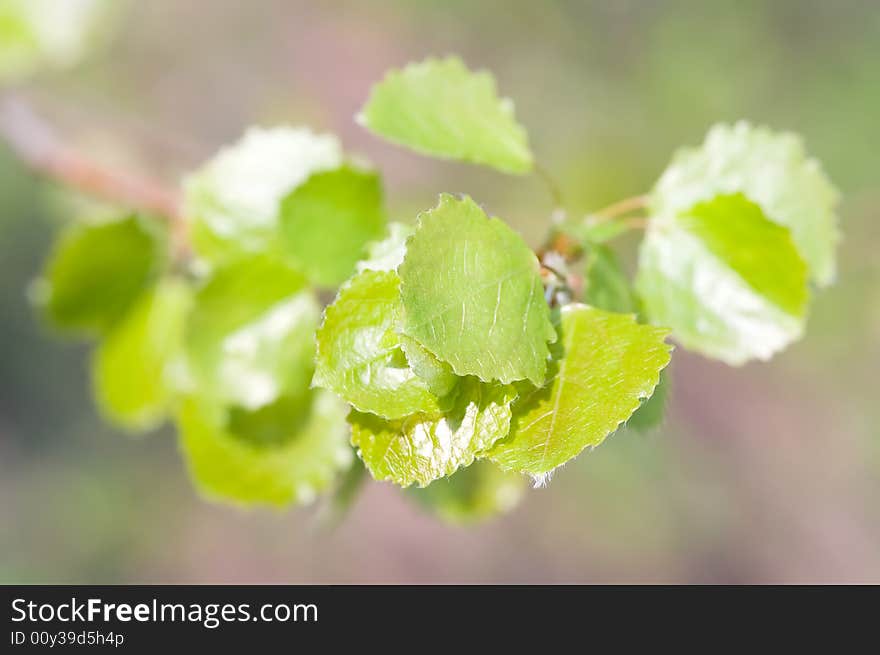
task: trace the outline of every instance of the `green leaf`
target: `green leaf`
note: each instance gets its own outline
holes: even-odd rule
[[[439,360],[415,340],[404,335],[398,335],[399,342],[409,364],[416,376],[423,380],[430,391],[437,396],[444,397],[452,392],[459,379],[448,364]]]
[[[680,150],[657,183],[651,195],[650,207],[653,214],[674,216],[718,195],[740,192],[761,206],[769,220],[790,228],[795,245],[810,269],[811,278],[821,286],[829,285],[835,277],[835,252],[839,237],[835,212],[838,194],[816,160],[809,158],[799,137],[790,133],[777,133],[763,127],[754,127],[744,121],[733,125],[717,125],[711,129],[701,147]]]
[[[359,455],[375,479],[392,481],[404,487],[415,483],[422,486],[471,464],[475,458],[508,433],[511,413],[510,404],[517,394],[511,385],[484,384],[473,378],[465,378],[460,382],[454,407],[449,413],[417,414],[398,420],[388,421],[374,415],[352,411],[348,417],[352,427],[352,444],[359,449]]]
[[[335,169],[342,165],[342,151],[338,140],[333,135],[317,135],[304,128],[278,127],[266,129],[254,127],[249,129],[237,143],[222,149],[214,158],[184,180],[184,213],[190,221],[193,244],[196,253],[211,262],[222,262],[243,252],[262,252],[276,247],[281,200],[315,173]]]
[[[166,377],[166,370],[173,357],[177,355],[181,345],[185,319],[191,298],[188,286],[182,280],[171,278],[162,281],[142,296],[127,315],[118,323],[95,352],[93,360],[93,384],[98,407],[111,422],[131,431],[146,431],[159,426],[164,420],[173,395]]]
[[[314,396],[310,390],[302,390],[297,393],[280,397],[271,403],[254,410],[238,406],[229,407],[227,411],[226,428],[228,432],[256,446],[265,446],[282,445],[289,440],[291,434],[296,434],[308,421]]]
[[[524,477],[520,474],[503,471],[496,465],[486,460],[480,460],[465,468],[458,471],[449,478],[437,480],[424,489],[413,489],[411,493],[423,506],[434,512],[450,523],[463,525],[475,523],[512,510],[522,499],[526,486]]]
[[[312,282],[324,286],[336,286],[345,280],[354,272],[356,263],[364,256],[366,243],[383,235],[385,221],[381,183],[377,173],[345,166],[337,170],[315,174],[283,200],[281,212],[281,220],[285,254],[301,267]]]
[[[313,370],[314,334],[321,312],[301,273],[286,264],[267,256],[256,256],[236,261],[217,270],[197,293],[187,327],[186,353],[193,384],[200,394],[208,396],[223,404],[237,405],[253,410],[273,402],[283,395],[296,394],[308,388]]]
[[[634,313],[638,311],[638,304],[627,276],[614,252],[606,246],[594,245],[589,248],[586,267],[584,297],[585,302],[597,308],[620,313]]]
[[[498,97],[494,78],[487,71],[471,72],[456,56],[443,59],[428,59],[388,73],[383,81],[374,86],[369,99],[358,117],[359,122],[377,135],[424,154],[486,165],[508,173],[523,174],[532,170],[533,162],[526,131],[515,119],[512,100]]]
[[[351,450],[347,444],[347,431],[344,419],[344,405],[331,395],[317,390],[306,419],[290,430],[285,439],[263,443],[229,431],[224,425],[223,415],[210,402],[206,403],[193,396],[183,402],[178,418],[182,451],[193,479],[200,492],[210,499],[246,506],[255,505],[285,506],[291,503],[309,504],[319,493],[329,488],[337,475],[351,464]]]
[[[165,242],[158,225],[140,217],[132,215],[120,220],[95,224],[74,224],[64,231],[56,243],[43,275],[37,286],[37,301],[43,305],[51,323],[61,330],[93,336],[103,334],[119,320],[138,297],[158,276],[165,261]]]
[[[359,410],[388,418],[399,418],[418,412],[434,412],[440,409],[437,396],[430,392],[426,383],[410,368],[396,332],[400,310],[399,277],[392,271],[367,271],[358,274],[342,287],[334,303],[326,309],[323,322],[317,334],[317,350],[316,369],[313,384],[332,391]]]
[[[671,346],[663,342],[668,330],[638,324],[633,316],[612,313],[578,304],[562,308],[559,328],[562,352],[546,385],[521,395],[514,405],[510,436],[497,444],[487,454],[504,469],[527,473],[540,482],[545,481],[553,470],[578,455],[584,448],[597,446],[639,407],[641,399],[649,397],[658,383],[660,371],[669,363]]]
[[[85,56],[100,36],[103,28],[115,12],[113,0],[78,0],[74,2],[60,2],[56,0],[3,0],[0,4],[0,81],[14,81],[37,71],[41,67],[64,68],[74,65]]]
[[[662,216],[653,217],[641,249],[637,285],[647,317],[654,323],[671,327],[675,338],[688,348],[736,366],[754,358],[766,360],[801,335],[808,299],[807,270],[792,240],[789,230],[767,219],[758,205],[738,194],[701,203],[676,217]]]
[[[406,241],[414,232],[414,228],[410,225],[395,222],[388,224],[388,234],[384,239],[367,243],[367,255],[363,260],[357,263],[357,271],[361,272],[365,270],[386,271],[396,271],[404,258],[406,250]]]
[[[524,379],[539,384],[543,382],[549,353],[547,342],[556,338],[544,297],[537,259],[519,235],[497,218],[488,219],[482,209],[467,196],[460,200],[443,193],[437,207],[420,215],[418,229],[408,242],[404,261],[398,270],[402,281],[401,294],[405,311],[403,333],[415,339],[439,359],[448,362],[458,376],[475,375],[485,381],[497,380],[503,383]]]
[[[658,383],[653,393],[649,398],[643,399],[639,407],[627,421],[626,426],[641,432],[647,432],[657,427],[663,422],[669,393],[670,381],[668,369],[664,369],[661,373]]]

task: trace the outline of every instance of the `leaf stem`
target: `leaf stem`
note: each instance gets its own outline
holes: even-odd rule
[[[601,221],[613,219],[635,210],[646,208],[649,199],[647,195],[637,195],[621,200],[589,214],[590,217]]]
[[[565,206],[563,195],[558,184],[550,173],[539,162],[535,162],[534,167],[534,171],[536,175],[543,183],[548,191],[554,205],[558,210]]]

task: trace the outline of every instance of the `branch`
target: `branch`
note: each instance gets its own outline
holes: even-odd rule
[[[0,135],[23,162],[39,174],[85,193],[117,204],[158,214],[169,220],[175,232],[181,229],[184,222],[180,212],[180,198],[178,193],[153,180],[133,176],[109,169],[76,153],[62,142],[48,124],[32,110],[26,101],[10,93],[0,96]]]

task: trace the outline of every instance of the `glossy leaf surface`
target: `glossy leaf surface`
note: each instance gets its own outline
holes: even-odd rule
[[[519,235],[497,218],[489,219],[478,205],[468,197],[459,200],[445,193],[436,208],[421,214],[416,232],[407,243],[407,253],[398,271],[402,281],[401,292],[404,308],[403,333],[415,339],[439,359],[449,363],[457,375],[474,375],[485,381],[497,380],[504,383],[527,378],[537,385],[543,382],[549,352],[547,342],[555,339],[535,256]]]
[[[425,486],[435,480],[452,474],[461,467],[470,465],[475,458],[508,433],[511,413],[510,404],[516,395],[510,385],[488,385],[468,377],[459,384],[455,405],[450,412],[437,414],[418,414],[394,421],[388,421],[374,415],[354,411],[348,416],[352,427],[352,444],[358,448],[359,455],[375,479],[392,481],[404,487],[414,484]]]
[[[646,315],[654,324],[671,326],[675,338],[687,348],[738,366],[751,359],[767,359],[801,335],[808,299],[807,271],[787,229],[768,220],[759,206],[738,195],[719,196],[671,219],[655,218],[641,247],[637,285]]]
[[[443,59],[428,59],[388,73],[383,81],[374,86],[369,99],[358,118],[359,122],[375,133],[389,140],[424,154],[486,165],[508,173],[522,174],[532,170],[533,160],[525,129],[515,120],[512,100],[498,97],[494,78],[487,71],[471,72],[456,56]]]
[[[638,408],[642,399],[651,396],[658,382],[660,371],[669,363],[671,347],[664,340],[668,330],[637,324],[633,316],[611,313],[575,303],[561,309],[559,351],[550,380],[542,387],[523,393],[514,405],[510,436],[490,450],[489,456],[504,469],[527,473],[540,481],[556,468],[578,455],[584,448],[597,446]]]

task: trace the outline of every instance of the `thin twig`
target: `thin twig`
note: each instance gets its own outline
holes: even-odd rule
[[[648,224],[648,217],[639,215],[640,216],[635,216],[626,218],[623,222],[625,226],[631,229],[637,230],[646,228]]]
[[[645,195],[638,195],[614,203],[590,214],[591,218],[602,220],[609,220],[638,209],[642,209],[646,207],[649,198]]]
[[[563,196],[559,187],[550,173],[540,164],[536,162],[534,165],[534,170],[536,174],[542,181],[546,187],[556,208],[560,209],[565,206]]]
[[[26,101],[14,95],[8,94],[0,97],[0,135],[9,145],[21,160],[39,174],[93,196],[132,208],[144,210],[161,215],[173,223],[182,223],[179,193],[170,190],[158,182],[109,169],[77,153],[63,143],[48,124],[32,110]]]

